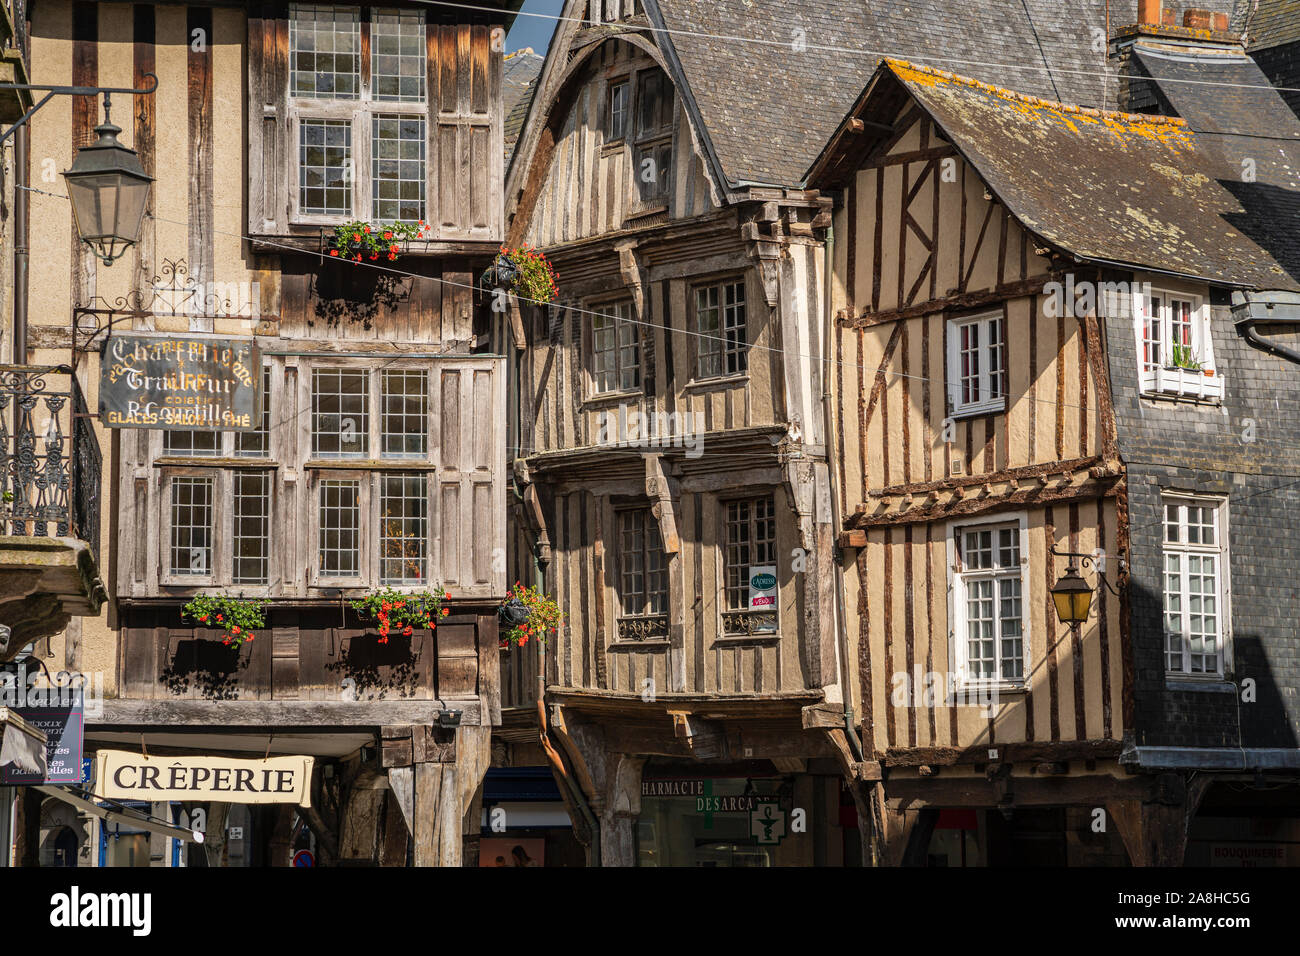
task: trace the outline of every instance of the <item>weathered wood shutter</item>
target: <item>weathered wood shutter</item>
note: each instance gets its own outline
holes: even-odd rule
[[[286,180],[283,171],[291,161],[287,109],[289,57],[288,14],[287,4],[282,2],[265,2],[254,6],[248,17],[248,205],[249,213],[248,228],[251,235],[287,232],[288,198],[284,193]]]
[[[439,239],[499,241],[503,235],[503,207],[499,184],[503,181],[504,153],[501,99],[502,51],[493,49],[492,28],[484,26],[429,24],[427,29],[429,109],[429,216]]]

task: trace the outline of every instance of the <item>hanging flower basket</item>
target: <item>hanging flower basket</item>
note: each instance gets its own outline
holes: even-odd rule
[[[264,608],[269,602],[265,600],[241,599],[210,595],[198,595],[183,607],[182,615],[200,624],[223,629],[224,633],[223,644],[237,647],[254,640],[254,630],[266,627]]]
[[[362,221],[352,221],[336,227],[328,252],[331,257],[349,260],[354,262],[375,261],[397,261],[401,242],[426,238],[426,234],[432,234],[432,228],[422,220],[417,225],[405,222],[372,225]]]
[[[545,255],[525,243],[515,250],[502,245],[497,256],[482,276],[482,284],[489,289],[504,289],[525,303],[541,305],[554,301],[558,296],[558,275]]]
[[[544,644],[548,635],[556,633],[564,621],[564,615],[555,601],[549,598],[535,587],[523,587],[520,582],[516,582],[497,612],[503,628],[498,647],[505,650],[526,645],[532,638]]]
[[[436,628],[439,618],[449,615],[449,610],[441,605],[446,596],[443,588],[437,588],[432,592],[402,592],[389,588],[374,592],[351,604],[361,617],[376,622],[379,634],[378,643],[388,643],[390,633],[395,627],[402,636],[411,636],[415,628]]]

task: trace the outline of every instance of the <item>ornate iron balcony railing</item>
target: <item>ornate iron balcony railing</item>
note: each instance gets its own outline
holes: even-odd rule
[[[97,564],[99,559],[100,500],[102,458],[85,400],[70,366],[49,367],[0,365],[0,535],[74,537],[86,541]]]

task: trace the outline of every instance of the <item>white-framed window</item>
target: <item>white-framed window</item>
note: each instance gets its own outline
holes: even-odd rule
[[[744,374],[747,370],[748,344],[748,331],[744,279],[740,278],[714,282],[694,288],[694,322],[696,361],[695,378],[702,379]]]
[[[291,215],[300,224],[335,224],[341,220],[420,222],[427,214],[428,134],[427,45],[424,11],[297,4],[290,4],[289,120],[293,138],[295,163]]]
[[[631,300],[593,307],[591,323],[592,388],[596,394],[633,390],[641,387],[641,366],[639,330],[633,318],[633,305]]]
[[[948,547],[952,577],[952,636],[960,677],[965,684],[1022,686],[1028,671],[1029,624],[1025,578],[1027,534],[1025,517],[998,517],[981,521],[956,524],[949,527]]]
[[[628,129],[630,90],[631,86],[629,80],[624,80],[610,83],[609,90],[607,131],[607,141],[612,142],[625,139]]]
[[[1215,365],[1209,306],[1203,296],[1167,289],[1148,287],[1133,297],[1135,309],[1135,333],[1141,389],[1144,394],[1182,396],[1207,399],[1221,398],[1223,392],[1223,379]]]
[[[1170,675],[1200,677],[1221,677],[1225,671],[1227,604],[1227,576],[1226,547],[1227,500],[1166,494],[1162,498],[1164,512],[1163,531],[1163,553],[1165,658],[1166,670]]]
[[[1001,312],[950,319],[947,324],[947,387],[950,415],[957,416],[983,414],[1006,410],[1006,362],[1005,317]]]

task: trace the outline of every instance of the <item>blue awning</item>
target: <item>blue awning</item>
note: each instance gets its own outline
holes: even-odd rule
[[[489,768],[486,775],[483,799],[485,803],[507,801],[542,801],[553,802],[562,800],[560,792],[548,767],[511,767],[507,768]]]

